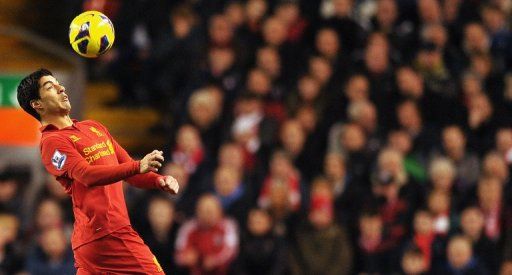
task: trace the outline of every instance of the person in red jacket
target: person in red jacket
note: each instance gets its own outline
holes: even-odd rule
[[[196,218],[187,222],[179,229],[176,244],[176,261],[178,265],[188,268],[191,275],[223,275],[228,274],[231,262],[235,259],[238,253],[239,239],[238,228],[235,222],[229,218],[223,217],[223,213],[221,204],[218,198],[211,194],[206,194],[199,198],[196,209]]]
[[[156,174],[164,159],[161,151],[156,150],[148,154],[140,161],[133,160],[128,154],[114,139],[103,125],[92,120],[78,121],[70,118],[71,105],[65,89],[47,69],[40,69],[25,77],[20,83],[17,90],[18,103],[25,111],[40,121],[42,125],[40,147],[43,163],[49,173],[56,177],[72,199],[75,222],[71,240],[77,274],[104,274],[108,273],[125,274],[137,272],[148,274],[163,274],[162,269],[154,256],[131,226],[124,197],[122,179],[139,188],[158,188],[175,195],[179,188],[177,181],[170,176],[163,176]]]

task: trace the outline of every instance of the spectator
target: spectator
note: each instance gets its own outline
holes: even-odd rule
[[[38,245],[31,251],[27,258],[26,265],[26,270],[31,274],[37,274],[46,275],[57,274],[70,275],[76,273],[73,256],[70,245],[67,243],[65,235],[61,228],[51,228],[43,231],[38,241]]]
[[[496,146],[496,148],[499,154],[505,159],[508,166],[509,166],[509,171],[512,167],[512,128],[502,128],[497,131],[495,140]]]
[[[246,213],[248,212],[250,204],[249,197],[250,199],[250,191],[246,183],[242,181],[242,174],[235,169],[229,166],[219,166],[215,171],[213,179],[213,189],[214,193],[220,202],[224,213],[228,216],[235,219],[240,224],[245,224]]]
[[[299,67],[300,56],[302,56],[301,48],[288,41],[288,33],[286,21],[280,19],[275,15],[268,18],[263,22],[262,29],[263,43],[264,45],[273,47],[277,49],[282,59],[284,77],[293,79],[296,77],[294,68]]]
[[[73,220],[73,210],[71,198],[66,192],[66,190],[58,180],[51,174],[47,174],[45,185],[40,195],[40,201],[44,198],[51,198],[57,201],[60,205],[60,206],[64,213],[64,221],[71,223]]]
[[[288,109],[293,113],[302,105],[308,105],[313,106],[320,114],[324,109],[325,101],[325,97],[322,93],[321,86],[317,79],[310,75],[304,75],[299,78],[297,86],[297,93],[291,93],[288,100]]]
[[[16,243],[20,223],[17,217],[11,214],[0,214],[0,273],[5,274],[15,274],[21,270],[23,266],[23,259],[17,248]]]
[[[377,206],[381,217],[385,234],[381,246],[384,251],[389,254],[390,269],[394,271],[399,269],[399,249],[406,236],[408,227],[406,221],[410,219],[419,202],[415,197],[415,188],[409,185],[406,173],[403,169],[402,158],[398,152],[390,149],[384,149],[379,155],[377,163],[377,168],[372,177],[372,196],[377,199],[373,204]]]
[[[443,19],[442,16],[440,4],[436,1],[432,0],[422,0],[418,1],[418,10],[420,22],[423,24],[426,24],[441,23]]]
[[[199,132],[194,126],[190,125],[184,125],[179,128],[177,135],[176,141],[176,145],[172,153],[172,158],[173,162],[182,165],[185,169],[188,175],[193,175],[197,171],[199,167],[206,158],[205,152]]]
[[[284,186],[288,192],[286,200],[292,211],[298,211],[301,205],[301,179],[300,175],[292,163],[289,154],[283,151],[277,151],[273,153],[270,162],[270,170],[264,181],[258,200],[258,205],[266,210],[271,205],[272,197],[272,189],[276,186]]]
[[[432,160],[430,164],[429,174],[433,190],[437,190],[450,195],[451,205],[457,208],[461,202],[461,197],[463,196],[459,195],[461,191],[457,189],[456,173],[456,169],[450,159],[444,158],[438,158]]]
[[[449,194],[440,190],[434,190],[429,193],[427,200],[428,209],[432,213],[434,220],[433,219],[434,227],[434,232],[438,235],[445,237],[454,229],[455,217],[452,208],[450,199]]]
[[[416,68],[424,78],[426,87],[434,93],[437,94],[442,94],[448,91],[448,94],[454,94],[453,87],[450,82],[451,76],[442,52],[433,42],[425,42],[421,44],[414,62]]]
[[[467,108],[468,108],[468,127],[470,130],[470,140],[475,151],[481,155],[488,150],[492,148],[493,137],[495,136],[496,121],[494,118],[494,108],[487,95],[482,93],[470,98]]]
[[[164,196],[154,196],[149,199],[147,214],[147,219],[149,223],[149,227],[141,231],[145,242],[159,261],[164,272],[168,273],[172,272],[176,274],[180,274],[184,272],[178,268],[173,257],[174,245],[178,229],[178,225],[175,220],[175,206],[169,198]]]
[[[60,205],[56,200],[49,198],[44,198],[38,205],[35,215],[35,228],[37,232],[40,232],[56,228],[60,228],[64,230],[65,224],[63,217],[63,211]],[[65,228],[68,230],[67,234],[71,233],[71,228]]]
[[[268,47],[263,47],[258,49],[256,55],[256,64],[257,68],[262,69],[270,78],[272,82],[274,87],[278,87],[288,83],[283,83],[284,79],[282,79],[282,65],[281,58],[277,50],[270,46],[266,46]]]
[[[302,172],[301,175],[305,181],[308,181],[320,171],[321,167],[320,168],[321,163],[318,158],[319,152],[318,148],[314,148],[312,143],[308,144],[310,146],[306,148],[306,133],[299,121],[295,119],[288,119],[281,125],[280,134],[280,142],[283,148],[292,159],[295,167]]]
[[[225,6],[224,13],[226,17],[226,18],[236,31],[240,31],[240,30],[245,22],[246,21],[246,17],[244,13],[244,7],[242,3],[238,1],[233,1],[229,3]]]
[[[471,23],[466,25],[464,29],[464,50],[466,55],[478,54],[487,53],[490,51],[490,44],[488,38],[488,34],[484,27],[480,24],[475,22],[476,23]]]
[[[382,218],[380,216],[376,211],[363,211],[360,215],[358,224],[359,232],[359,236],[357,240],[357,256],[355,257],[356,261],[356,267],[355,269],[357,273],[366,273],[389,272],[392,270],[392,264],[390,260],[394,257],[389,252],[384,245],[384,231]]]
[[[394,48],[403,50],[401,53],[406,60],[410,60],[413,53],[412,51],[414,46],[414,30],[409,22],[400,20],[400,15],[399,8],[396,0],[386,0],[382,1],[378,1],[375,14],[371,19],[370,28],[372,32],[380,32],[385,34]]]
[[[200,82],[204,82],[206,84],[213,84],[222,89],[227,102],[231,106],[231,99],[235,97],[242,84],[242,76],[239,71],[238,67],[242,61],[239,60],[235,51],[232,47],[212,47],[208,49],[208,60],[206,68],[205,67],[201,73]],[[219,110],[215,110],[218,114],[214,114],[212,120],[215,120],[219,115]],[[215,105],[208,108],[208,111],[212,112],[211,109],[217,107]]]
[[[217,47],[222,48],[234,45],[234,31],[233,27],[228,19],[225,15],[221,14],[216,14],[210,18],[208,26],[208,35],[209,43],[211,47]]]
[[[227,274],[231,263],[235,258],[237,254],[239,240],[236,223],[229,219],[223,217],[222,208],[220,201],[212,195],[205,195],[198,199],[196,217],[182,225],[178,232],[175,259],[178,265],[185,267],[189,270],[191,274],[202,274],[206,273],[215,274]]]
[[[424,124],[424,120],[422,116],[418,106],[414,101],[410,100],[406,100],[398,104],[395,111],[399,126],[411,136],[413,143],[413,150],[419,152],[423,154],[427,154],[432,149],[435,139],[435,131]]]
[[[308,214],[308,222],[299,227],[294,238],[296,247],[291,250],[291,270],[292,274],[351,274],[352,262],[352,251],[345,229],[334,223],[333,205],[332,196],[329,186],[324,183],[323,186],[317,185],[312,186],[310,210]]]
[[[220,148],[218,155],[218,166],[228,166],[243,174],[244,174],[246,168],[245,165],[243,150],[238,144],[231,142],[225,142]]]
[[[510,53],[507,52],[507,48],[510,44],[510,40],[511,38],[507,24],[506,13],[502,10],[496,5],[485,5],[481,10],[483,23],[489,33],[490,39],[491,52],[493,56],[496,60],[495,64],[498,68],[502,69],[504,65],[504,59],[510,56]]]
[[[345,225],[350,225],[357,220],[357,215],[358,207],[357,203],[362,197],[363,186],[359,186],[359,182],[354,181],[351,175],[348,174],[345,159],[341,154],[333,152],[327,154],[324,161],[324,169],[325,179],[329,184],[332,190],[335,208],[334,209],[337,221]]]
[[[12,167],[8,167],[0,173],[0,209],[5,212],[17,213],[15,214],[21,218],[21,202],[21,196],[20,185],[21,183],[15,173]]]
[[[268,212],[262,209],[257,208],[249,211],[246,231],[242,238],[239,255],[236,266],[236,274],[246,275],[253,274],[270,274],[274,275],[281,274],[287,269],[287,250],[283,239],[276,236],[272,229],[272,219]]]
[[[175,221],[182,222],[186,219],[192,216],[194,211],[195,202],[198,196],[202,193],[206,191],[206,187],[202,186],[196,186],[201,184],[190,184],[190,177],[186,170],[182,165],[174,163],[168,163],[162,168],[162,172],[175,178],[179,182],[180,186],[180,192],[173,197],[175,205],[174,210]]]
[[[224,97],[223,92],[218,87],[212,86],[208,86],[195,91],[193,93],[189,99],[188,104],[188,113],[191,124],[199,131],[200,137],[204,147],[205,153],[210,157],[215,155],[220,144],[221,132],[222,128],[219,122],[222,113]]]
[[[334,73],[334,69],[332,65],[326,58],[319,56],[313,56],[309,58],[309,62],[308,73],[312,76],[319,82],[320,86],[323,91],[322,93],[327,96],[331,95],[335,93],[335,89],[337,89],[337,84],[336,77],[333,77]]]
[[[377,166],[372,179],[373,186],[372,187],[374,192],[380,196],[384,197],[386,202],[390,206],[397,203],[398,209],[403,202],[410,207],[409,211],[412,211],[421,204],[421,198],[419,195],[419,186],[408,178],[403,163],[403,156],[397,151],[389,148],[385,148],[379,153],[377,161]]]
[[[511,185],[509,174],[509,170],[505,161],[503,157],[497,153],[493,152],[489,152],[484,158],[482,164],[482,170],[481,174],[485,177],[495,177],[502,182],[503,186],[508,189]]]
[[[378,129],[377,113],[375,105],[368,101],[357,101],[349,104],[347,110],[347,115],[349,120],[361,126],[365,133],[368,138],[367,144],[368,150],[371,154],[375,154],[381,147],[380,136],[379,127]]]
[[[442,144],[445,155],[454,163],[457,168],[457,178],[461,180],[459,190],[466,191],[473,187],[478,179],[479,165],[479,161],[476,155],[466,149],[466,138],[462,130],[459,126],[448,126],[443,129],[442,134]]]
[[[498,251],[499,251],[497,243],[490,240],[484,233],[484,216],[480,209],[476,207],[468,207],[461,213],[461,225],[462,233],[471,240],[474,253],[492,274],[496,274],[498,272],[500,259]]]
[[[348,80],[345,87],[345,94],[349,101],[352,102],[361,100],[365,100],[369,99],[369,82],[367,78],[367,77],[361,74],[356,74],[352,76],[351,76]]]
[[[435,234],[433,223],[433,217],[431,213],[425,210],[418,210],[415,214],[413,224],[414,230],[412,238],[410,241],[410,245],[419,249],[421,253],[424,266],[426,270],[429,270],[444,258],[445,243],[443,238]]]
[[[382,114],[391,114],[394,107],[394,79],[393,70],[391,62],[389,44],[386,37],[379,33],[375,33],[370,36],[364,52],[363,59],[363,70],[369,81],[371,86],[370,91],[370,100],[375,103],[377,107],[379,116],[379,122],[385,127],[390,127],[392,122],[390,117],[383,116]]]
[[[369,100],[370,85],[368,79],[365,75],[361,74],[354,74],[348,77],[344,84],[343,93],[338,92],[332,93],[329,97],[330,100],[327,100],[331,103],[328,105],[326,110],[327,114],[325,118],[325,125],[330,126],[334,123],[345,119],[347,112],[346,112],[348,104],[353,102]]]
[[[320,29],[316,33],[315,45],[316,53],[321,57],[326,59],[331,65],[333,69],[334,74],[339,77],[343,77],[347,74],[346,70],[348,63],[345,56],[343,49],[338,36],[336,32],[333,28],[325,27]]]
[[[512,263],[509,259],[509,261],[504,261],[500,269],[500,273],[498,274],[504,275],[511,274],[512,270]]]
[[[432,43],[441,51],[442,55],[442,59],[446,61],[446,66],[449,71],[451,75],[458,76],[462,70],[463,70],[464,66],[460,50],[453,46],[453,41],[450,41],[450,39],[447,28],[443,24],[439,23],[433,23],[422,26],[420,37],[422,42]],[[452,93],[455,92],[453,89],[447,92],[451,92],[450,96],[452,97],[456,96]]]
[[[372,156],[366,152],[366,148],[367,138],[363,130],[359,125],[352,123],[343,125],[341,124],[336,124],[331,127],[329,137],[328,152],[336,152],[342,154],[346,157],[346,162],[348,164],[348,170],[351,171],[355,181],[359,182],[364,186],[368,186],[369,163]]]
[[[163,111],[163,113],[168,115],[168,111],[171,106],[172,112],[180,112],[184,110],[182,108],[188,95],[184,92],[187,84],[192,79],[194,70],[198,67],[201,49],[199,47],[201,38],[199,34],[199,29],[200,19],[190,6],[184,5],[179,5],[172,9],[169,20],[169,29],[162,33],[155,43],[149,59],[146,71],[149,87],[153,91],[154,95],[153,101],[155,106]],[[164,99],[173,99],[173,101],[163,100]]]
[[[427,173],[425,165],[426,160],[422,153],[414,150],[411,137],[406,131],[400,130],[391,131],[388,136],[388,146],[403,155],[403,160],[404,168],[408,175],[415,181],[419,183],[423,183],[427,181]]]
[[[361,26],[352,18],[352,15],[354,7],[354,2],[351,0],[333,0],[332,3],[332,14],[328,19],[323,22],[324,25],[334,28],[337,32],[348,54],[352,53],[356,48],[361,46],[365,37],[365,33]]]
[[[404,274],[411,275],[419,275],[428,274],[429,269],[425,263],[424,256],[421,250],[414,246],[407,249],[404,253],[402,257],[401,263],[401,267]]]
[[[308,26],[308,22],[303,18],[301,17],[301,13],[298,1],[291,0],[278,2],[274,12],[277,18],[284,22],[287,28],[287,39],[290,43],[297,44],[302,41]]]
[[[437,270],[438,274],[489,274],[487,270],[479,261],[476,257],[474,257],[471,245],[471,241],[466,237],[460,236],[456,236],[451,238],[448,244],[447,249],[447,256],[448,260],[445,265],[441,267]]]
[[[484,230],[486,237],[495,242],[499,241],[505,234],[504,227],[509,221],[509,217],[508,210],[505,206],[503,199],[503,186],[499,179],[493,177],[488,178],[483,178],[479,181],[477,193],[478,200],[478,204],[484,216],[485,224]]]

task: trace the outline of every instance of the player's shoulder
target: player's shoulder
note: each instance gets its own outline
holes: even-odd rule
[[[66,141],[66,137],[65,134],[58,132],[51,132],[49,133],[43,132],[41,136],[41,140],[40,141],[41,145],[51,142],[59,142]]]
[[[42,153],[47,152],[49,151],[47,150],[54,150],[51,148],[55,148],[60,147],[60,148],[65,147],[73,146],[73,145],[70,139],[64,135],[60,133],[45,133],[41,136],[40,145],[40,149]]]

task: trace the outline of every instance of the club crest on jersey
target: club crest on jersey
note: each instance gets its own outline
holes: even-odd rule
[[[57,170],[61,170],[66,162],[67,156],[68,155],[64,154],[57,150],[55,150],[51,160],[53,165],[55,166]]]

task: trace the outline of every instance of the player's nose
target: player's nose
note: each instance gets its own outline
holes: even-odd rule
[[[58,85],[57,88],[57,90],[59,94],[61,93],[65,93],[66,91],[65,87],[61,85]]]

